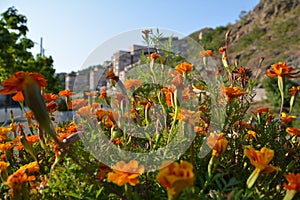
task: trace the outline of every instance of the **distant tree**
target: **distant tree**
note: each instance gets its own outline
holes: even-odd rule
[[[241,20],[245,18],[247,16],[248,12],[243,10],[242,10],[239,15],[239,19]]]
[[[48,84],[47,90],[53,92],[57,93],[61,88],[60,83],[55,76],[55,70],[53,67],[53,61],[52,57],[44,57],[38,54],[35,58],[29,50],[34,46],[34,42],[26,37],[28,30],[26,23],[27,23],[27,19],[24,15],[18,14],[17,9],[10,7],[5,12],[0,15],[0,82],[6,79],[11,75],[18,71],[23,71],[38,72],[44,75],[47,80]]]

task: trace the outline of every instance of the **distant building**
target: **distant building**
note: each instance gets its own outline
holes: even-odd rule
[[[92,66],[86,69],[71,73],[66,75],[65,82],[65,88],[76,92],[77,93],[81,93],[85,91],[93,91],[97,90],[99,91],[108,84],[107,80],[105,76],[107,71],[111,68],[113,68],[115,75],[118,76],[121,81],[125,81],[127,73],[139,64],[141,56],[144,55],[148,56],[152,53],[156,52],[161,53],[159,49],[164,49],[163,45],[169,42],[169,38],[161,38],[159,46],[149,48],[146,46],[133,44],[128,51],[120,50],[114,53],[111,58],[111,61],[105,61],[102,65]],[[172,37],[172,52],[177,53],[184,52],[187,48],[187,42],[184,40],[179,40],[178,37]]]

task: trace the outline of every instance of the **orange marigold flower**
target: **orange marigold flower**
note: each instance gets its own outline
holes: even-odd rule
[[[131,184],[130,185],[134,186],[139,183],[138,177],[143,173],[144,173],[144,169],[145,169],[143,165],[139,165],[137,160],[131,160],[130,162],[126,163],[123,161],[118,162],[115,166],[112,167],[113,172],[108,173],[108,180],[120,186],[122,186],[127,183]]]
[[[147,35],[153,31],[146,29],[141,32],[145,35]]]
[[[286,130],[286,132],[293,136],[298,137],[300,137],[300,129],[298,128],[291,127],[287,127]]]
[[[110,110],[104,111],[104,109],[99,109],[97,110],[96,111],[96,116],[98,121],[104,124],[109,128],[111,128],[114,124],[115,126],[117,119],[118,121],[119,116],[117,112],[115,111]]]
[[[64,96],[68,98],[71,96],[75,95],[76,93],[71,91],[67,89],[68,90],[63,90],[59,92],[60,97],[61,96]]]
[[[257,135],[255,131],[249,130],[248,129],[246,139],[249,140],[249,139],[253,139],[257,140],[256,134]]]
[[[31,110],[27,112],[26,111],[25,115],[28,121],[29,120],[35,120],[35,118],[34,114]]]
[[[248,93],[242,89],[235,87],[232,86],[232,85],[228,87],[222,86],[222,88],[221,89],[224,94],[225,94],[228,101],[230,101],[234,98],[236,98],[244,95]]]
[[[286,179],[288,182],[288,184],[284,183],[284,187],[289,190],[293,190],[297,192],[300,192],[300,173],[296,174],[292,173],[289,173],[284,175]]]
[[[137,88],[143,84],[144,83],[140,80],[134,79],[129,79],[125,81],[124,84],[124,85],[127,90],[130,89],[128,90],[133,90]]]
[[[183,85],[183,75],[179,73],[176,73],[175,76],[174,76],[172,81],[171,81],[173,85],[177,88],[181,88]]]
[[[168,87],[164,87],[160,90],[165,93],[166,99],[166,104],[169,106],[167,107],[172,107],[174,99],[173,88]]]
[[[195,132],[204,137],[205,136],[206,136],[209,126],[209,125],[210,124],[206,123],[202,126],[195,126],[194,128],[194,132]]]
[[[36,179],[35,176],[28,176],[34,172],[38,172],[39,171],[39,167],[37,161],[30,163],[21,167],[14,173],[8,177],[5,183],[7,185],[12,189],[12,194],[19,193],[22,187],[23,183],[33,181]]]
[[[58,95],[57,95],[50,93],[44,93],[43,95],[46,102],[50,102],[53,101],[58,100]]]
[[[95,114],[92,113],[92,109],[91,106],[87,105],[89,106],[85,106],[80,108],[76,111],[77,115],[79,115],[81,117],[91,117]]]
[[[0,128],[0,142],[1,142],[5,141],[7,137],[7,133],[8,133],[13,129],[9,127],[8,128],[2,127],[0,127]]]
[[[200,53],[200,57],[213,56],[213,51],[211,50],[204,50],[206,51],[201,51]]]
[[[4,152],[13,148],[13,144],[11,142],[7,142],[3,144],[0,144],[0,152]]]
[[[282,111],[281,120],[286,124],[287,124],[296,119],[298,117],[294,116],[290,116],[283,112]]]
[[[195,176],[193,172],[193,165],[186,161],[181,161],[180,164],[176,162],[172,162],[172,163],[168,165],[165,163],[162,164],[166,167],[164,167],[160,169],[158,174],[156,178],[159,183],[165,187],[166,187],[168,194],[168,198],[171,199],[175,199],[181,192],[183,190],[187,187],[194,184]]]
[[[26,139],[30,145],[34,144],[35,142],[39,141],[39,139],[38,135],[33,135],[31,136],[26,136]],[[17,146],[18,150],[23,150],[24,148],[20,140],[20,137],[17,137],[16,143],[17,141]]]
[[[295,72],[292,71],[296,70],[296,68],[290,67],[284,62],[278,62],[278,64],[274,64],[270,66],[274,69],[273,70],[269,70],[271,69],[266,70],[266,75],[270,77],[270,78],[279,77],[297,78],[299,76],[294,76],[299,73],[299,71]]]
[[[227,48],[226,50],[226,47],[220,47],[219,49],[220,53],[222,53],[226,52]]]
[[[77,99],[73,100],[69,102],[68,103],[68,109],[71,110],[75,110],[82,107],[87,105],[88,104],[88,100],[86,99]]]
[[[106,78],[111,80],[109,81],[114,85],[116,81],[120,80],[119,79],[114,73],[113,68],[110,68],[106,74]]]
[[[268,148],[264,147],[259,151],[250,146],[247,146],[244,151],[244,153],[249,159],[251,163],[256,169],[259,173],[269,173],[275,170],[280,170],[280,168],[274,166],[268,163],[273,159],[274,155],[274,151]]]
[[[37,177],[30,175],[32,176],[27,175],[27,173],[18,171],[8,177],[5,183],[8,186],[12,189],[12,194],[20,193],[23,183],[34,181],[36,178]]]
[[[254,112],[255,115],[259,115],[257,114],[261,115],[265,113],[266,113],[270,112],[270,108],[257,108]]]
[[[249,123],[242,121],[236,121],[234,125],[239,126],[241,126],[247,129],[250,129],[255,127],[255,126]]]
[[[159,54],[155,52],[156,53],[151,53],[150,58],[150,60],[154,60],[159,58],[161,56]]]
[[[298,88],[299,86],[298,87],[292,86],[289,90],[290,97],[291,96],[296,96],[298,94],[299,90]]]
[[[220,135],[213,133],[211,133],[207,140],[207,144],[211,149],[212,147],[212,154],[214,157],[218,157],[223,153],[226,151],[227,146],[228,142],[226,138],[224,136],[223,138],[223,133],[218,134]]]
[[[93,92],[85,92],[84,94],[87,96],[91,97],[96,96],[98,96],[98,94]]]
[[[20,167],[18,171],[23,172],[21,171],[26,171],[26,173],[31,173],[40,171],[39,170],[39,166],[37,161],[35,161],[30,163],[29,163]]]
[[[0,94],[9,94],[16,93],[13,97],[12,99],[15,101],[24,101],[23,91],[25,86],[25,81],[31,79],[35,81],[40,87],[46,87],[47,85],[47,83],[44,77],[44,76],[39,73],[23,72],[16,72],[16,73],[9,78],[9,79],[2,82],[3,89],[0,89]]]
[[[282,170],[278,167],[275,167],[268,163],[273,159],[274,155],[274,151],[268,148],[264,147],[259,151],[250,146],[247,146],[244,150],[244,154],[248,157],[251,163],[255,168],[255,169],[249,177],[247,181],[247,187],[250,188],[253,186],[258,177],[261,173],[270,173],[276,170],[277,171]]]
[[[200,113],[198,112],[193,111],[185,109],[180,109],[177,116],[176,120],[183,121],[181,120],[185,121],[190,124],[194,124],[194,125],[200,121]],[[173,118],[175,117],[175,113],[170,113],[170,114]]]
[[[190,72],[191,71],[193,67],[192,64],[185,62],[184,62],[180,64],[175,67],[175,68],[177,71],[178,72],[182,74],[186,74]]]
[[[48,103],[47,103],[46,107],[47,107],[48,112],[52,114],[54,112],[57,110],[59,106],[55,103],[52,101]]]
[[[96,178],[102,180],[104,179],[107,173],[112,171],[111,168],[106,165],[102,163],[101,162],[101,166],[100,166],[96,175]]]
[[[0,161],[0,175],[4,170],[8,169],[7,168],[10,164],[10,163],[2,161]]]
[[[105,88],[101,90],[100,98],[106,99],[107,97],[107,93]]]

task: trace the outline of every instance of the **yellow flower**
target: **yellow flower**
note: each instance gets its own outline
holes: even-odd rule
[[[286,124],[287,124],[296,119],[298,117],[294,116],[290,116],[283,112],[282,111],[281,120]]]
[[[223,153],[225,152],[227,147],[228,141],[223,137],[223,133],[222,133],[218,135],[214,133],[211,133],[207,140],[207,144],[211,149],[212,147],[212,154],[214,157],[218,157]]]
[[[28,164],[21,166],[18,171],[26,171],[28,173],[38,172],[39,170],[39,166],[37,161],[33,161],[35,162],[32,162]]]
[[[269,173],[275,170],[278,170],[279,168],[272,165],[269,165],[269,162],[273,159],[274,155],[274,151],[268,148],[264,147],[259,151],[250,146],[249,146],[245,148],[244,153],[249,159],[252,165],[258,169],[259,169],[260,173]]]
[[[249,130],[246,132],[248,133],[246,137],[246,139],[253,139],[253,137],[256,141],[257,140],[256,133],[255,131]]]
[[[7,137],[7,133],[11,131],[11,128],[0,127],[0,142],[1,142],[5,141]]]
[[[279,167],[276,167],[268,163],[273,159],[274,155],[274,151],[268,148],[264,147],[259,151],[250,146],[247,146],[244,151],[244,153],[249,159],[251,163],[255,168],[255,169],[248,179],[247,182],[248,188],[251,188],[255,182],[259,175],[259,174],[264,173],[270,173],[276,170],[277,171],[281,170],[280,169]]]
[[[138,161],[134,160],[132,160],[128,163],[126,163],[123,161],[118,162],[115,166],[112,167],[113,172],[108,173],[108,180],[120,186],[124,185],[127,183],[128,183],[133,186],[134,186],[139,183],[138,177],[144,172],[144,166],[142,165],[138,165]]]
[[[168,195],[169,199],[172,199],[177,197],[183,189],[184,189],[188,186],[193,184],[194,180],[193,165],[191,164],[186,161],[181,161],[180,164],[176,162],[174,162],[165,167],[161,168],[156,178],[158,182],[162,185],[167,188]]]

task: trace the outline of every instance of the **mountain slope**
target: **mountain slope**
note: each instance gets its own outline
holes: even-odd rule
[[[214,29],[206,28],[191,34],[190,37],[198,41],[203,45],[205,49],[213,49],[217,55],[218,53],[218,48],[223,45],[226,31],[230,29],[231,30],[229,46],[229,55],[232,60],[237,56],[240,60],[240,64],[254,69],[258,64],[260,57],[264,57],[263,67],[264,69],[279,61],[283,61],[294,67],[300,67],[300,0],[261,0],[257,6],[250,12],[240,19],[237,23]],[[202,35],[202,40],[199,39],[200,32]]]

